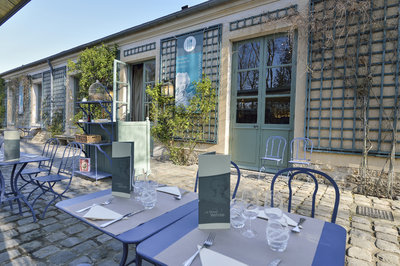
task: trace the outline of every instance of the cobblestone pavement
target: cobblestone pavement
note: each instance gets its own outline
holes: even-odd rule
[[[12,211],[8,203],[3,203],[0,209],[0,265],[77,265],[85,263],[96,265],[117,265],[122,255],[122,247],[121,243],[66,214],[54,207],[50,207],[44,219],[38,217],[38,222],[34,223],[28,208],[23,206],[23,214],[19,216],[17,204]],[[400,202],[354,194],[342,188],[337,223],[347,229],[346,265],[400,265],[399,233],[400,229]],[[197,166],[176,166],[170,163],[153,159],[151,163],[152,173],[151,178],[161,183],[176,185],[189,190],[193,190]],[[310,214],[310,198],[314,186],[310,183],[296,180],[293,200],[295,212],[306,215]],[[110,178],[96,182],[80,177],[74,177],[71,188],[66,196],[73,197],[109,188],[111,184]],[[316,205],[316,218],[329,221],[334,199],[333,188],[324,185],[320,185],[317,196]],[[268,175],[261,180],[257,179],[258,173],[242,170],[242,178],[239,189],[248,188],[262,191],[267,189],[272,176]],[[356,205],[370,207],[391,212],[394,217],[394,221],[367,217],[356,214]],[[20,146],[25,152],[40,153],[43,146],[36,144],[24,143]],[[45,205],[45,200],[39,200],[35,207],[38,216],[42,213]],[[277,183],[276,189],[280,190],[283,196],[287,196],[286,185],[284,181]],[[5,176],[9,175],[11,168],[3,167],[2,171]],[[129,260],[134,257],[134,251],[132,246]],[[62,147],[60,147],[57,157],[61,157]],[[59,159],[54,163],[57,167]]]

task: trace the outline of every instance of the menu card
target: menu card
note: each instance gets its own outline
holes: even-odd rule
[[[198,173],[199,177],[199,229],[230,229],[230,155],[223,155],[212,153],[207,153],[205,154],[199,155],[199,169]]]
[[[134,142],[113,142],[112,145],[112,195],[129,198],[130,196],[132,180],[132,174],[134,167]]]

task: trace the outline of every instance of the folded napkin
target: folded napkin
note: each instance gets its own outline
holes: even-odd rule
[[[158,187],[157,190],[158,191],[171,194],[173,195],[180,196],[181,194],[181,193],[178,187],[172,187],[166,186],[164,187]]]
[[[219,253],[211,250],[207,248],[203,248],[200,252],[200,257],[202,265],[203,266],[218,266],[222,265],[237,266],[244,266],[248,265],[234,259]],[[199,249],[202,246],[198,246]]]
[[[296,222],[285,214],[284,213],[281,219],[285,218],[288,225],[291,226],[296,226],[297,224]],[[263,209],[261,209],[261,211],[260,209],[257,217],[264,219],[267,219],[268,221],[268,217],[265,214]]]
[[[117,219],[122,217],[122,215],[118,213],[108,209],[101,206],[96,205],[90,209],[83,217],[88,219],[97,220],[112,220]]]

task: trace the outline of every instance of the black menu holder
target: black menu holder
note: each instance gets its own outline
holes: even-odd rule
[[[221,155],[213,153],[208,153],[199,155],[199,222],[199,229],[230,229],[230,155]]]
[[[134,167],[134,142],[113,142],[112,145],[112,195],[129,198],[132,186],[132,175]]]

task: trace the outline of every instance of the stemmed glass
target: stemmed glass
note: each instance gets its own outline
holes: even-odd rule
[[[242,233],[244,237],[250,238],[254,238],[256,235],[256,231],[252,230],[252,226],[251,221],[255,219],[257,219],[256,218],[258,214],[258,204],[257,206],[258,199],[256,191],[252,190],[247,190],[243,192],[243,200],[245,205],[244,206],[243,217],[248,221],[248,225]]]
[[[268,220],[272,219],[279,220],[282,218],[283,214],[282,209],[281,211],[282,203],[282,198],[281,194],[277,191],[271,190],[267,190],[265,197],[264,212],[268,219]]]

